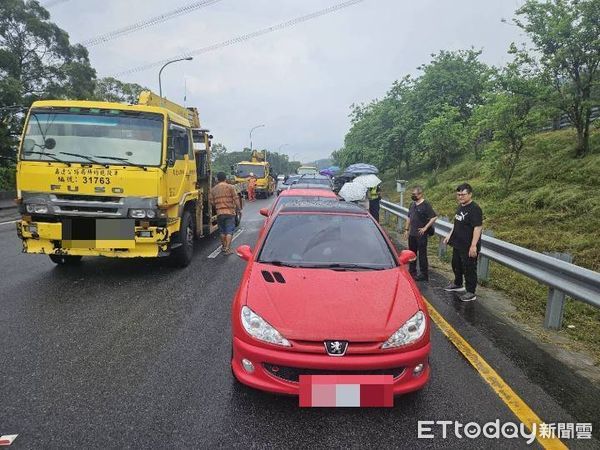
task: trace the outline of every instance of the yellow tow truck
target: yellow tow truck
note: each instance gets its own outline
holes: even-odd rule
[[[197,110],[177,105],[149,91],[140,93],[138,105],[104,102],[52,100],[34,102],[27,115],[19,152],[17,168],[17,194],[21,217],[17,224],[17,233],[22,240],[24,253],[48,254],[52,261],[60,265],[78,263],[83,256],[100,256],[121,258],[169,256],[177,266],[187,266],[192,259],[195,239],[209,234],[217,230],[216,217],[208,203],[208,195],[213,183],[210,154],[211,137],[209,130],[201,128]]]
[[[252,152],[250,161],[242,161],[235,165],[234,168],[235,179],[236,183],[246,183],[252,172],[257,179],[256,188],[256,193],[257,197],[261,196],[266,198],[274,194],[275,190],[275,180],[272,174],[270,165],[266,160],[266,155],[254,150]]]

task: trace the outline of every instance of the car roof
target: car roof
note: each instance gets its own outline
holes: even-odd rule
[[[370,217],[367,210],[353,203],[343,202],[338,202],[308,201],[302,201],[292,202],[285,205],[280,209],[279,214],[292,213],[298,212],[299,213],[315,212],[326,213],[350,214]]]
[[[315,184],[305,183],[297,183],[295,184],[289,185],[289,190],[296,190],[300,189],[307,190],[317,189],[322,190],[329,190],[327,189],[326,189],[326,185],[313,183]]]
[[[337,198],[337,195],[328,189],[302,189],[294,188],[296,189],[285,190],[281,192],[280,196],[284,197],[291,196],[317,196],[326,197]]]

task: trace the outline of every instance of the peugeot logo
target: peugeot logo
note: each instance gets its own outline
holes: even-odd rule
[[[331,356],[343,356],[346,352],[348,345],[348,341],[340,341],[334,340],[336,341],[325,341],[324,343],[327,354]]]

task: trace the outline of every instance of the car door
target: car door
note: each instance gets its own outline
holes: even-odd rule
[[[192,149],[190,139],[189,131],[184,127],[171,123],[169,127],[168,136],[168,152],[167,185],[169,204],[173,204],[179,202],[184,194],[189,190],[192,174],[190,167],[191,163],[190,156]]]

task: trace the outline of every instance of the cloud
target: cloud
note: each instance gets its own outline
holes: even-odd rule
[[[212,130],[216,141],[223,142],[230,150],[237,150],[248,144],[248,130],[261,122],[267,126],[254,132],[254,146],[276,149],[283,144],[290,155],[297,154],[305,161],[325,157],[341,146],[349,125],[349,105],[383,96],[393,81],[409,73],[415,74],[419,65],[430,60],[430,54],[441,49],[484,48],[483,60],[499,66],[507,61],[506,50],[511,41],[523,41],[516,28],[500,23],[502,17],[511,18],[518,4],[488,0],[456,0],[451,2],[436,0],[407,1],[401,0],[367,0],[357,5],[294,27],[196,57],[193,61],[174,64],[163,72],[163,88],[168,97],[182,103],[187,79],[187,104],[199,107],[203,124]],[[90,49],[90,58],[100,77],[216,43],[339,3],[334,0],[224,0],[209,7]],[[51,11],[54,20],[69,33],[74,42],[93,37],[184,5],[191,0],[183,0],[167,4],[160,0],[87,0],[57,4]],[[150,70],[124,79],[158,90],[157,70]]]

